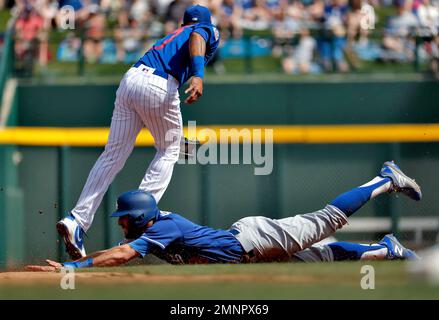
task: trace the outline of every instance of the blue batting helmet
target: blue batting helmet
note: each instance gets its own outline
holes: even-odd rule
[[[196,23],[211,23],[211,14],[208,8],[205,7],[200,5],[194,5],[189,7],[185,10],[183,20],[183,24],[187,24],[195,22]]]
[[[139,228],[143,227],[150,221],[157,218],[160,212],[157,206],[156,200],[151,193],[141,190],[133,190],[121,194],[117,200],[117,210],[111,214],[111,217],[116,217],[129,216],[131,224],[135,227]]]

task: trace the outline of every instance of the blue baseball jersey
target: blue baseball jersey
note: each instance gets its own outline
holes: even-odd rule
[[[189,49],[189,43],[190,35],[195,32],[201,35],[206,42],[206,51],[204,59],[205,66],[213,56],[218,47],[220,38],[218,29],[211,24],[199,23],[200,24],[189,25],[181,27],[157,42],[153,46],[140,60],[146,65],[164,72],[168,73],[178,80],[181,87],[193,74]]]
[[[225,230],[214,229],[196,224],[175,213],[166,213],[162,212],[158,218],[152,226],[148,228],[142,236],[129,244],[129,246],[139,253],[142,257],[149,253],[153,254],[166,261],[173,264],[203,263],[239,263],[244,253],[244,249],[238,240],[229,232]]]

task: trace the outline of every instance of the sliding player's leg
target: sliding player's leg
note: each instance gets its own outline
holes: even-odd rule
[[[395,236],[390,234],[385,236],[379,243],[367,244],[363,244],[347,242],[335,242],[323,244],[318,243],[313,245],[309,248],[301,251],[293,255],[292,261],[315,262],[349,261],[362,260],[412,260],[419,259],[415,252],[404,247]]]
[[[260,260],[284,260],[286,256],[291,256],[334,234],[339,229],[348,222],[348,218],[357,211],[371,199],[383,193],[401,192],[415,200],[421,200],[420,188],[415,181],[407,176],[392,162],[386,162],[382,168],[380,174],[370,181],[339,196],[324,208],[318,211],[277,220],[263,217],[250,217],[242,219],[235,223],[231,228],[238,231],[237,237],[246,251],[253,250],[260,256]]]

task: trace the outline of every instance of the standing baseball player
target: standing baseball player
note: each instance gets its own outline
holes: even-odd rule
[[[108,141],[103,152],[95,164],[90,173],[77,203],[68,216],[57,223],[57,231],[64,241],[68,253],[72,259],[78,259],[86,255],[83,243],[83,233],[90,228],[95,214],[110,184],[121,169],[133,149],[137,135],[144,126],[150,131],[154,139],[157,152],[138,188],[150,192],[158,203],[171,180],[174,165],[178,160],[180,149],[180,142],[183,135],[182,128],[182,119],[178,89],[190,78],[190,84],[185,93],[189,94],[185,102],[189,104],[196,102],[203,94],[204,67],[217,50],[219,42],[219,32],[211,23],[211,14],[206,7],[196,5],[190,7],[185,11],[181,28],[161,39],[136,63],[130,68],[121,81],[117,92]]]
[[[60,263],[48,260],[49,266],[28,266],[27,270],[44,271],[54,271],[63,265],[78,268],[112,266],[120,265],[138,257],[151,253],[173,264],[202,263],[228,263],[290,261],[320,261],[406,259],[417,259],[416,254],[402,245],[393,235],[387,235],[378,243],[369,245],[343,242],[319,243],[333,234],[348,222],[348,218],[370,200],[383,193],[400,192],[417,201],[422,197],[420,188],[414,180],[405,175],[394,161],[384,163],[379,175],[369,182],[340,195],[324,208],[316,212],[303,214],[277,220],[264,217],[246,217],[233,224],[229,230],[218,230],[198,225],[175,213],[164,212],[159,210],[153,197],[150,193],[140,190],[126,192],[119,197],[117,210],[111,217],[119,217],[118,223],[123,229],[126,239],[125,244],[93,254],[74,262]]]

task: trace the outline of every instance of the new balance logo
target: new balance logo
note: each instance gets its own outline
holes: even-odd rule
[[[399,245],[395,245],[394,250],[395,254],[399,256],[402,256],[403,254],[403,248],[398,246]]]

